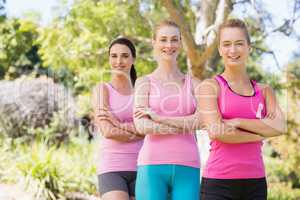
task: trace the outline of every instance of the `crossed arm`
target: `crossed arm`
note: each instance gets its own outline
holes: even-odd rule
[[[264,137],[272,137],[282,135],[286,130],[285,119],[282,111],[276,99],[276,98],[275,94],[270,86],[260,84],[260,88],[261,87],[266,101],[266,105],[267,115],[262,119],[248,119],[238,118],[226,121],[233,124],[238,128],[252,132],[260,135]]]
[[[135,126],[139,133],[144,135],[151,134],[179,134],[183,132],[184,132],[184,130],[175,126],[170,125],[153,120],[150,115],[151,115],[148,111],[150,110],[149,105],[149,103],[150,81],[145,77],[141,77],[139,78],[138,78],[135,84],[134,115],[134,122]]]
[[[152,120],[160,123],[163,124],[181,129],[185,132],[190,132],[200,128],[201,122],[200,124],[199,108],[198,104],[199,100],[199,89],[200,81],[197,79],[193,78],[192,80],[193,92],[194,97],[195,95],[196,103],[196,110],[193,114],[185,116],[179,116],[175,117],[171,116],[163,116],[159,115],[152,111],[146,109],[145,112],[147,112],[149,116]]]
[[[199,97],[200,117],[202,121],[202,126],[209,134],[210,139],[217,140],[226,143],[243,143],[260,141],[264,138],[257,134],[247,131],[236,128],[228,123],[224,123],[221,116],[218,106],[217,100],[219,92],[219,86],[215,79],[207,79],[200,84],[199,91],[200,99]]]
[[[92,98],[92,102],[94,117],[94,124],[97,129],[105,138],[117,140],[123,142],[128,142],[138,140],[143,138],[139,135],[136,130],[133,123],[120,123],[118,119],[113,115],[109,109],[109,94],[108,90],[104,84],[101,84],[94,88]]]

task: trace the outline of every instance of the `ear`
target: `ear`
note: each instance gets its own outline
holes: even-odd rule
[[[219,44],[218,46],[218,51],[220,56],[222,56],[221,50]]]
[[[253,49],[250,45],[248,50],[250,51],[248,52],[252,52]]]
[[[155,43],[156,41],[153,37],[152,40],[152,47]]]

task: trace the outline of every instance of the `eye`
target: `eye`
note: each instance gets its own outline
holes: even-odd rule
[[[176,38],[175,38],[170,41],[174,42],[176,42],[180,41]]]
[[[118,56],[114,54],[111,55],[112,58],[116,58]]]
[[[242,43],[238,43],[235,45],[239,46],[243,46],[245,44],[241,42]]]
[[[232,44],[228,43],[224,43],[223,45],[224,47],[228,47]]]

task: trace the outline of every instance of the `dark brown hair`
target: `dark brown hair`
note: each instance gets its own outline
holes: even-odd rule
[[[128,39],[123,37],[115,39],[110,45],[109,48],[109,55],[110,53],[111,47],[116,44],[119,44],[127,46],[130,50],[133,58],[136,58],[136,50],[134,44]],[[136,71],[134,65],[132,65],[130,71],[130,77],[133,87],[135,84],[135,82],[137,78]]]

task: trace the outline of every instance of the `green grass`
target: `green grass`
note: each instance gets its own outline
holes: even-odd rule
[[[11,139],[1,138],[0,149],[1,158],[0,163],[0,183],[11,183],[16,184],[22,182],[35,194],[37,199],[49,199],[54,200],[63,198],[64,194],[67,192],[80,192],[88,194],[96,194],[96,170],[94,160],[94,152],[95,142],[89,143],[85,137],[72,137],[70,142],[60,145],[58,149],[56,146],[49,147],[46,143],[48,142],[36,141],[30,144],[19,142],[14,142],[13,146],[10,140]]]

